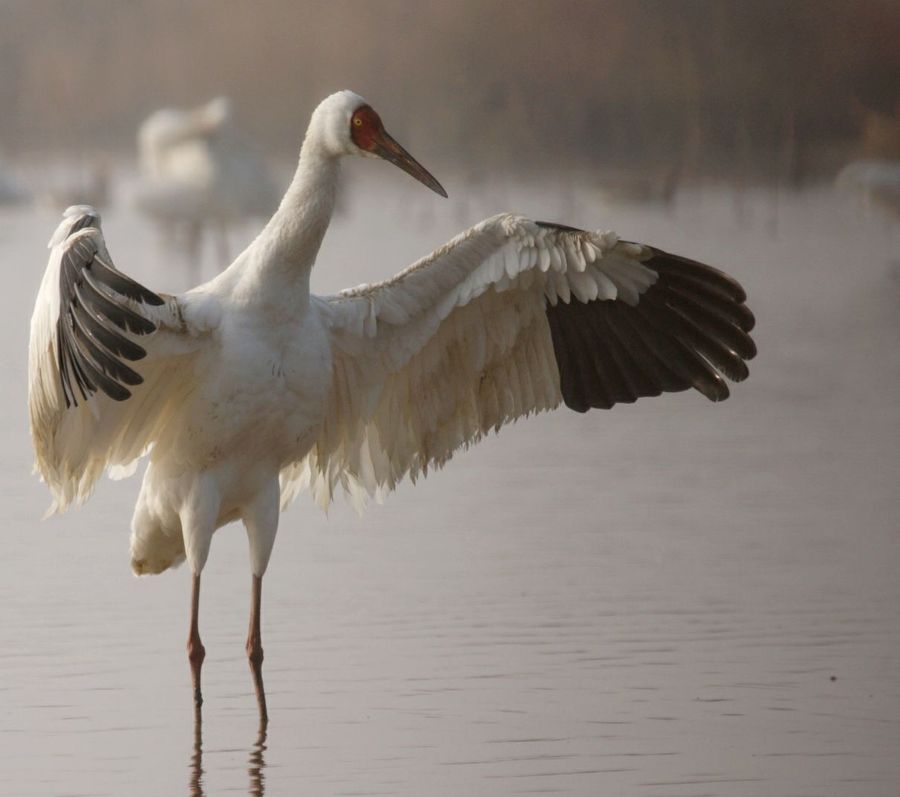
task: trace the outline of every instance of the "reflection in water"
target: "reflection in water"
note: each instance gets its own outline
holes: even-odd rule
[[[195,704],[194,709],[194,733],[193,748],[190,763],[190,778],[189,785],[191,797],[204,797],[202,778],[204,771],[202,765],[202,711],[200,706]]]
[[[253,797],[262,797],[265,793],[265,781],[264,770],[265,766],[264,751],[266,750],[267,724],[264,720],[260,722],[256,741],[251,749],[248,761],[248,771],[250,778],[250,785],[249,794]]]
[[[266,749],[267,731],[267,720],[261,720],[259,725],[256,739],[251,748],[248,760],[249,788],[249,797],[265,797],[265,762],[264,753]],[[189,791],[190,797],[205,797],[203,782],[204,771],[203,767],[202,724],[202,711],[199,706],[195,706],[194,713],[194,731],[193,746],[190,761],[190,770]]]

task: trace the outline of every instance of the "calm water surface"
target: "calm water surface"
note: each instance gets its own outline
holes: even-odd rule
[[[185,569],[138,581],[128,569],[128,526],[138,481],[103,483],[86,508],[41,522],[48,495],[31,475],[24,403],[27,324],[56,214],[6,210],[0,225],[0,261],[5,269],[2,406],[4,546],[0,577],[0,793],[12,795],[514,795],[897,795],[900,791],[900,433],[900,289],[890,262],[900,260],[900,233],[821,192],[791,197],[749,196],[738,214],[728,192],[683,194],[672,211],[603,207],[592,194],[479,196],[468,205],[418,205],[411,213],[402,202],[432,202],[411,184],[392,185],[388,200],[375,194],[392,175],[378,174],[375,188],[364,182],[324,248],[314,283],[323,291],[388,275],[481,216],[507,207],[583,225],[601,225],[724,266],[744,282],[757,315],[760,355],[730,401],[715,407],[696,395],[671,396],[583,416],[561,412],[521,422],[453,461],[444,471],[357,516],[340,504],[326,517],[303,498],[285,515],[264,590],[265,669],[271,721],[261,737],[244,650],[250,581],[243,529],[233,525],[218,533],[204,578],[200,622],[207,650],[203,725],[194,722],[185,649],[190,581]],[[181,289],[182,273],[123,203],[105,215],[107,234],[117,265],[156,289]]]

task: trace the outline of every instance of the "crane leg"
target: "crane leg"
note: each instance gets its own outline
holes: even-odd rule
[[[200,637],[198,620],[199,616],[200,576],[208,556],[212,535],[215,529],[219,510],[218,492],[211,476],[207,474],[199,474],[190,489],[188,499],[179,512],[185,555],[192,573],[191,613],[187,649],[191,670],[195,707],[202,705],[201,681],[201,669],[206,654]],[[152,471],[148,469],[147,474],[148,478]]]
[[[262,676],[263,651],[261,639],[261,595],[262,579],[269,561],[277,530],[280,498],[280,487],[276,472],[267,483],[262,486],[254,500],[244,508],[243,518],[248,535],[252,577],[251,610],[246,650],[257,697],[260,723],[264,728],[268,719],[265,694]]]
[[[198,709],[202,704],[201,681],[201,669],[205,656],[205,649],[200,638],[198,626],[200,581],[200,574],[194,572],[192,582],[192,593],[190,626],[187,644],[188,657],[191,669],[195,705]]]
[[[261,594],[262,576],[253,575],[252,582],[252,594],[250,620],[246,648],[250,669],[254,682],[259,711],[260,723],[264,727],[268,720],[265,694],[262,676],[262,665],[264,656],[262,647],[260,622],[261,616]]]

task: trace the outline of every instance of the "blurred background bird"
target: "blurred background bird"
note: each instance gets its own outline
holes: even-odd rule
[[[235,129],[231,103],[226,97],[217,97],[202,105],[188,110],[162,109],[151,114],[140,126],[137,137],[140,179],[134,195],[135,206],[157,225],[162,242],[175,249],[181,249],[190,270],[189,279],[195,282],[202,277],[203,243],[205,239],[215,244],[214,258],[220,270],[230,262],[229,232],[255,219],[265,219],[274,211],[280,196],[261,156]]]

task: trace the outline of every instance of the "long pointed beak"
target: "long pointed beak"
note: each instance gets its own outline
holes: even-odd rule
[[[429,188],[447,199],[448,194],[438,181],[399,144],[387,132],[382,129],[373,149],[372,153],[390,162],[403,170]]]

